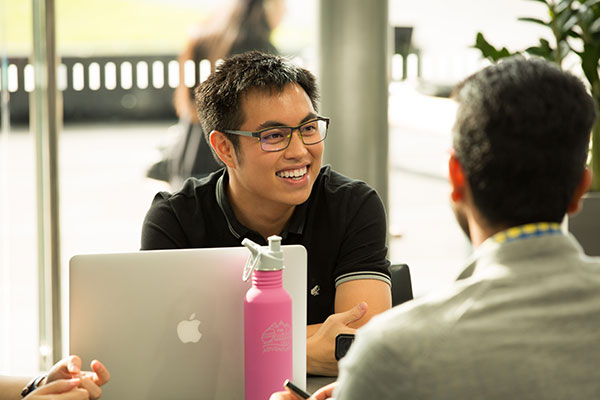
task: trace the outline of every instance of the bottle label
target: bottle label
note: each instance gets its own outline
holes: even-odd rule
[[[263,347],[263,353],[276,351],[277,352],[285,352],[291,350],[292,341],[292,337],[290,324],[280,321],[278,322],[274,322],[263,332],[261,336]]]

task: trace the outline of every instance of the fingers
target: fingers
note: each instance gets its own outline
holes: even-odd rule
[[[76,355],[72,355],[68,357],[67,362],[67,366],[68,372],[72,374],[73,375],[77,375],[81,373],[81,368],[82,362],[80,358]]]
[[[81,379],[77,378],[71,379],[62,379],[54,381],[43,386],[34,391],[35,395],[54,394],[58,394],[67,392],[74,389],[76,387],[81,383]]]
[[[270,400],[302,400],[302,398],[293,392],[288,388],[284,388],[287,389],[284,391],[276,392],[271,395],[269,399]]]
[[[76,388],[71,391],[52,398],[52,399],[61,400],[88,400],[90,399],[89,394],[86,390],[80,388]]]
[[[45,380],[44,384],[52,382],[56,380],[67,380],[73,378],[78,377],[80,373],[81,363],[81,359],[77,356],[73,355],[63,359],[55,364],[50,370]]]
[[[94,360],[91,364],[92,369],[95,373],[97,377],[96,376],[95,382],[98,386],[102,386],[103,385],[110,380],[110,374],[106,367],[99,361],[98,360]]]
[[[343,323],[347,325],[360,319],[364,316],[368,308],[367,303],[363,301],[351,309],[345,312],[339,314],[340,317]]]
[[[272,394],[269,398],[269,400],[295,400],[295,398],[290,395],[289,392],[283,391],[279,392],[276,392]]]
[[[94,381],[92,377],[85,377],[80,380],[82,381],[81,382],[80,387],[86,390],[89,394],[89,398],[92,399],[99,399],[102,394],[102,390]]]
[[[337,384],[337,381],[323,387],[319,389],[312,395],[310,399],[319,400],[324,400],[332,397],[333,396],[333,392]]]

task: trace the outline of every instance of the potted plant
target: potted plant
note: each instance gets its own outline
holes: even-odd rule
[[[512,53],[504,47],[497,49],[487,41],[482,33],[478,33],[474,47],[480,50],[483,56],[494,63],[502,58],[518,54],[525,54],[544,58],[555,63],[563,69],[564,59],[579,58],[581,70],[587,81],[592,96],[595,100],[599,117],[593,128],[590,149],[589,163],[593,176],[593,182],[589,193],[585,196],[582,211],[575,216],[569,218],[569,230],[575,235],[589,255],[600,255],[600,78],[598,72],[600,56],[600,0],[533,0],[544,4],[547,8],[549,18],[545,20],[527,17],[518,20],[542,25],[550,30],[553,37],[553,43],[543,38],[539,38],[539,43],[524,50]]]

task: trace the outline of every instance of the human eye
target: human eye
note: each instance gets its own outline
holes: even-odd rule
[[[317,133],[318,129],[317,121],[316,120],[314,121],[310,121],[301,127],[301,132],[303,136],[309,136],[314,134]]]
[[[271,143],[278,143],[282,141],[287,135],[286,131],[284,129],[278,128],[273,128],[275,129],[270,129],[262,132],[261,135],[261,140],[262,142]]]

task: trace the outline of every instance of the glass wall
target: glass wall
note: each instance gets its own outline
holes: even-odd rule
[[[32,2],[3,0],[0,3],[0,46],[1,68],[0,79],[2,83],[0,147],[0,373],[22,374],[30,371],[38,365],[38,353],[37,260],[36,193],[34,138],[28,129],[28,124],[10,124],[9,115],[15,102],[22,101],[26,91],[32,89],[32,69],[27,68],[27,78],[18,71],[24,71],[24,64],[19,61],[33,52],[31,27],[32,13]]]

